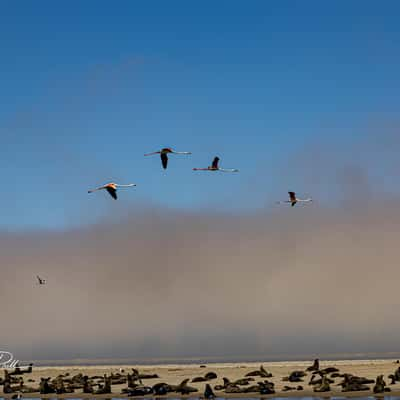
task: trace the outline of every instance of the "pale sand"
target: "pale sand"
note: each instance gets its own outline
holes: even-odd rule
[[[72,376],[81,373],[89,376],[118,373],[121,368],[130,373],[132,367],[138,368],[141,373],[155,373],[159,375],[160,379],[147,379],[143,381],[145,385],[151,386],[158,382],[165,382],[171,384],[178,384],[187,377],[191,379],[197,376],[203,376],[209,371],[217,372],[218,378],[209,382],[213,388],[216,384],[222,384],[222,378],[227,377],[232,381],[244,377],[246,373],[259,368],[260,363],[207,363],[205,368],[200,368],[200,364],[178,365],[150,365],[86,366],[44,367],[34,367],[33,373],[24,375],[25,384],[29,386],[38,386],[41,377],[55,377],[60,374],[68,373]],[[300,383],[283,382],[282,378],[295,370],[302,370],[311,365],[311,361],[294,361],[292,362],[263,362],[264,368],[274,376],[268,380],[275,383],[276,394],[267,396],[260,396],[260,394],[229,394],[214,391],[217,397],[255,397],[259,398],[278,397],[304,397],[308,396],[325,397],[335,396],[348,397],[367,396],[372,394],[373,385],[369,385],[372,391],[354,392],[343,393],[340,386],[336,386],[342,379],[337,377],[331,386],[332,392],[320,393],[314,393],[311,386],[307,385],[312,373],[304,378],[304,382]],[[386,383],[389,384],[390,380],[386,377],[395,371],[399,365],[392,360],[344,360],[342,361],[321,361],[321,369],[330,366],[338,367],[341,373],[348,373],[374,379],[380,374],[384,375]],[[83,395],[78,389],[75,393],[64,395],[41,395],[37,393],[24,395],[24,397],[59,398],[86,398],[93,397],[104,398],[127,397],[120,394],[122,388],[126,388],[126,385],[112,385],[112,395]],[[199,389],[199,393],[194,393],[190,396],[183,396],[173,393],[166,397],[178,398],[183,397],[202,397],[206,383],[188,383]],[[284,385],[292,386],[303,385],[304,391],[281,392]],[[389,385],[392,392],[385,395],[400,396],[400,383]],[[34,379],[35,383],[28,383],[27,379]],[[255,376],[255,382],[263,379]],[[0,397],[11,397],[11,395],[0,395]]]

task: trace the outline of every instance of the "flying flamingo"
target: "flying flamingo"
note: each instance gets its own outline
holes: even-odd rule
[[[301,202],[312,202],[313,200],[312,198],[302,199],[297,198],[295,192],[290,191],[288,192],[290,200],[282,201],[278,202],[278,204],[285,203],[290,203],[292,207],[295,206],[296,203]]]
[[[37,275],[36,278],[37,276],[38,283],[39,285],[43,285],[46,284],[46,280],[41,278]]]
[[[122,187],[132,187],[137,185],[135,184],[117,184],[113,182],[112,182],[92,190],[87,191],[89,192],[87,193],[91,193],[96,191],[105,189],[110,194],[113,199],[117,200],[117,188]]]
[[[193,153],[189,152],[177,152],[173,150],[170,148],[164,148],[160,151],[154,152],[146,154],[145,155],[145,156],[149,156],[153,155],[160,154],[161,159],[163,168],[166,169],[167,169],[168,161],[168,154],[175,154],[190,155]]]
[[[213,160],[212,164],[206,168],[193,168],[194,171],[212,171],[231,172],[239,172],[239,170],[237,169],[224,169],[219,167],[219,157],[215,157]]]

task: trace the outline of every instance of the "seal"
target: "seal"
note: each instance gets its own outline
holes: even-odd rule
[[[323,375],[320,384],[315,386],[314,388],[314,392],[327,392],[331,390],[328,378],[326,375]]]
[[[326,374],[321,374],[323,373],[319,372],[320,377],[321,377],[320,379],[316,379],[316,376],[318,375],[312,375],[310,382],[309,380],[309,385],[321,385],[323,382],[324,377],[325,379],[325,381],[329,384],[333,384],[335,380],[328,378]]]
[[[24,368],[17,366],[13,371],[9,372],[9,375],[21,375],[29,373],[32,373],[33,367],[33,363],[30,363],[28,367],[24,369]]]
[[[139,396],[145,396],[153,393],[153,389],[152,388],[147,386],[140,385],[136,387],[136,388],[128,390],[128,397]]]
[[[55,391],[54,387],[50,384],[50,379],[52,378],[48,377],[50,378],[41,378],[41,381],[39,385],[40,394],[48,394],[55,393]]]
[[[184,379],[179,385],[174,388],[174,391],[183,395],[186,395],[191,393],[198,392],[198,389],[187,385],[187,384],[189,381],[189,379]]]
[[[215,397],[214,393],[210,385],[208,384],[206,384],[204,394],[204,398],[207,399],[214,399]]]
[[[377,375],[375,386],[374,385],[373,391],[375,394],[389,392],[391,391],[391,389],[386,387],[386,383],[384,380],[383,375],[379,375],[378,377]]]
[[[287,377],[283,377],[282,380],[282,381],[297,382],[303,382],[303,380],[302,378],[307,375],[304,371],[297,370],[297,371],[290,372],[292,373]]]
[[[260,394],[264,395],[271,394],[275,394],[274,385],[274,383],[266,381],[264,382],[258,382],[258,384],[260,388]]]
[[[388,376],[391,380],[391,383],[389,384],[394,384],[397,382],[395,381],[400,381],[400,367],[396,369],[394,373]]]
[[[165,395],[168,393],[173,391],[171,387],[171,386],[164,382],[162,382],[154,385],[153,384],[152,390],[153,388],[153,393],[157,395]]]
[[[252,377],[257,376],[265,378],[269,378],[272,377],[272,374],[267,372],[264,368],[263,365],[261,365],[259,370],[253,371],[250,372],[245,375],[245,377]]]
[[[92,394],[93,392],[93,387],[87,375],[83,377],[83,393],[88,394]]]
[[[257,385],[253,385],[243,389],[242,392],[245,393],[259,393],[260,391],[260,387],[257,383]]]
[[[194,383],[202,382],[206,382],[208,380],[204,377],[196,377],[192,379],[191,382]]]
[[[205,376],[206,379],[209,380],[217,379],[217,377],[218,377],[216,373],[211,371],[211,372],[206,373]]]
[[[296,387],[287,386],[285,385],[282,390],[284,392],[296,390]]]
[[[307,368],[306,371],[318,371],[319,369],[319,360],[318,358],[314,360],[313,365]]]
[[[244,378],[236,380],[233,384],[236,385],[240,386],[244,386],[249,385],[251,381],[254,381],[254,379],[250,377],[251,378]]]
[[[106,375],[104,375],[103,380],[103,384],[99,383],[99,388],[93,393],[95,394],[111,394],[111,378]]]
[[[340,383],[339,382],[338,386],[342,386],[342,392],[359,391],[364,391],[369,390],[369,387],[364,383],[366,382],[370,383],[372,381],[365,378],[353,376],[349,374],[345,374],[344,376],[344,380]],[[376,381],[372,380],[373,384]]]

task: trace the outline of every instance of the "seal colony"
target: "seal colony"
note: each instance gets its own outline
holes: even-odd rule
[[[3,388],[4,397],[9,398],[30,397],[92,397],[141,397],[145,396],[158,397],[200,397],[208,399],[220,397],[301,396],[311,396],[315,393],[323,393],[327,395],[339,395],[349,397],[388,393],[400,395],[400,368],[394,361],[372,361],[322,362],[315,360],[313,364],[289,362],[283,363],[267,363],[260,365],[249,364],[245,365],[237,364],[183,365],[179,368],[160,366],[134,368],[130,366],[119,367],[115,366],[79,367],[54,367],[20,368],[12,370],[4,370],[4,377],[0,378],[0,384]]]

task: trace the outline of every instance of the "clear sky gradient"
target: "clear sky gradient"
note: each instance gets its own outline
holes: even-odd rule
[[[282,180],[281,169],[287,169],[293,155],[310,148],[311,159],[313,144],[332,145],[339,152],[364,135],[371,121],[396,120],[400,101],[399,80],[400,63],[399,2],[353,1],[201,1],[108,1],[62,2],[28,0],[24,2],[3,1],[0,5],[0,135],[1,141],[0,178],[3,183],[3,194],[0,199],[0,226],[5,229],[49,228],[59,229],[96,220],[113,208],[119,210],[128,205],[152,204],[181,209],[215,208],[233,210],[250,210],[282,198],[288,189],[311,194],[313,187],[286,172]],[[87,195],[87,189],[111,180],[123,183],[137,182],[137,188],[121,193],[121,202],[112,202],[105,193]],[[171,156],[169,170],[163,172],[158,158],[145,158],[142,154],[167,147],[194,152],[192,157]],[[240,169],[240,174],[218,175],[194,173],[191,168],[208,166],[215,154],[220,156],[222,166]]]

